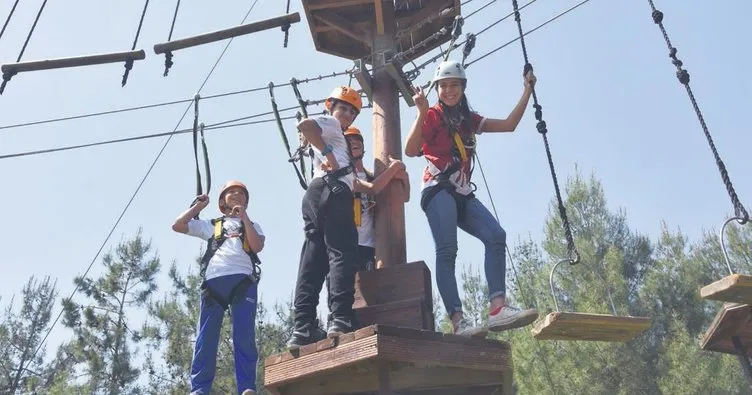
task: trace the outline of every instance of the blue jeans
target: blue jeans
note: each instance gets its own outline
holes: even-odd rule
[[[246,389],[256,390],[256,368],[258,357],[255,336],[255,321],[257,306],[257,284],[251,284],[242,299],[230,306],[232,316],[234,355],[237,389],[237,393],[241,394]],[[216,360],[221,328],[225,311],[219,303],[211,299],[207,292],[202,292],[200,310],[198,334],[195,345],[191,371],[191,390],[193,394],[210,394],[216,368]],[[207,281],[207,286],[219,296],[225,300],[229,300],[230,294],[235,286],[247,276],[239,274],[214,278]]]
[[[489,299],[505,295],[506,233],[493,216],[476,197],[472,197],[464,202],[464,215],[461,221],[458,221],[457,205],[453,196],[443,188],[431,200],[428,204],[425,211],[435,244],[436,258],[436,278],[439,291],[446,309],[450,317],[453,313],[462,311],[462,304],[459,294],[455,271],[455,264],[458,247],[457,242],[457,231],[458,227],[481,241],[485,247],[485,254],[484,265],[489,295]]]

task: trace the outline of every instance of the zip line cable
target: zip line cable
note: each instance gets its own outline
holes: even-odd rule
[[[16,9],[19,2],[19,0],[16,0],[10,11],[2,28],[2,30],[0,30],[0,39],[1,39],[13,15]]]
[[[117,227],[129,208],[149,176],[174,135],[169,136],[159,151],[141,180],[127,203],[116,220],[114,224],[92,259],[86,270],[82,276],[82,279],[86,277]],[[32,355],[29,359],[27,366],[33,361],[36,355],[45,343],[51,332],[59,321],[64,311],[62,308],[47,331]],[[226,45],[200,86],[197,93],[204,87],[221,61],[234,38],[230,38]],[[176,131],[192,106],[189,104],[175,126],[174,131]],[[255,0],[240,24],[244,23],[259,0]],[[79,288],[77,284],[73,291],[67,299],[69,303]]]

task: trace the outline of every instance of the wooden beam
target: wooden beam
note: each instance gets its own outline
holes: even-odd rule
[[[376,32],[377,35],[384,35],[384,17],[382,4],[382,0],[374,0],[375,10]]]
[[[101,54],[95,55],[87,55],[75,57],[62,58],[6,64],[2,65],[1,69],[3,73],[15,74],[21,72],[85,66],[99,64],[114,63],[128,61],[143,60],[146,53],[142,50]]]
[[[701,348],[704,350],[723,353],[738,354],[733,344],[732,337],[738,337],[744,344],[747,349],[752,345],[752,326],[749,321],[752,317],[752,309],[749,305],[743,304],[725,303],[717,314],[705,334],[701,342]]]
[[[281,16],[256,22],[246,24],[226,29],[215,31],[181,39],[171,41],[154,45],[154,53],[159,54],[205,44],[270,29],[288,24],[300,22],[301,18],[299,13],[295,12]]]
[[[303,6],[312,11],[316,10],[338,8],[354,6],[369,4],[373,2],[373,0],[310,0]]]
[[[371,48],[373,44],[373,39],[370,32],[367,32],[351,22],[330,11],[324,11],[314,14],[314,17],[320,22],[338,31],[343,34],[360,42]]]

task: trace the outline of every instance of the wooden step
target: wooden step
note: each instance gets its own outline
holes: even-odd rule
[[[387,304],[406,300],[421,299],[432,305],[432,286],[431,273],[424,261],[418,261],[405,264],[396,265],[367,272],[363,271],[356,274],[355,287],[355,299],[353,308]]]
[[[619,316],[570,312],[551,312],[544,319],[535,323],[532,330],[533,336],[539,340],[568,340],[620,342],[629,341],[650,327],[651,322],[649,318],[643,317]]]
[[[431,304],[427,303],[423,298],[415,298],[384,304],[355,308],[357,322],[362,326],[368,326],[376,324],[416,329],[435,330],[433,311]]]
[[[379,325],[373,325],[334,339],[327,339],[301,348],[293,352],[284,352],[270,356],[265,361],[264,386],[274,394],[283,395],[291,394],[300,395],[367,394],[398,392],[402,394],[473,395],[511,394],[512,372],[510,345],[506,342],[483,339],[472,339],[459,336],[428,331]]]
[[[752,276],[739,274],[733,274],[719,280],[700,289],[701,297],[705,299],[744,304],[752,304]]]

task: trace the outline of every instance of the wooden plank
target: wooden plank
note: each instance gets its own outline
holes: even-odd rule
[[[333,369],[345,367],[351,364],[375,358],[378,354],[377,341],[377,336],[371,336],[340,345],[334,348],[290,360],[270,366],[265,366],[264,385],[276,387],[294,380],[316,375]]]
[[[620,342],[629,341],[650,327],[651,321],[646,317],[627,317],[597,314],[566,312],[554,312],[548,314],[543,320],[535,323],[532,332],[535,338],[539,340],[571,340]]]
[[[507,377],[500,372],[475,370],[463,368],[449,367],[428,367],[416,366],[411,364],[370,361],[365,361],[349,367],[334,370],[307,380],[296,381],[278,388],[279,394],[316,395],[371,393],[379,392],[380,386],[378,369],[381,365],[388,374],[390,391],[398,391],[399,395],[414,394],[436,394],[442,390],[449,394],[455,395],[462,394],[490,394],[489,387],[496,389],[502,386]],[[480,392],[484,387],[487,392]]]
[[[331,349],[337,346],[372,336],[376,333],[377,326],[369,326],[350,333],[346,334],[334,339],[325,339],[315,343],[304,346],[294,351],[288,351],[271,355],[264,360],[265,367],[271,366],[301,357],[322,351]]]
[[[464,344],[435,341],[401,338],[379,334],[378,349],[379,358],[384,360],[413,363],[422,365],[452,367],[503,372],[511,362],[511,350],[498,348],[490,349],[480,343],[472,343]]]
[[[375,8],[376,33],[378,35],[383,35],[385,31],[384,28],[384,17],[382,4],[382,0],[373,0]]]
[[[371,325],[378,324],[418,329],[434,330],[434,320],[432,307],[421,298],[414,298],[406,300],[373,306],[360,307],[355,309],[356,319],[359,325]]]
[[[356,276],[354,301],[353,308],[372,306],[413,299],[422,299],[433,306],[431,273],[424,261],[417,261],[405,264],[395,265],[368,272],[358,272]]]
[[[304,6],[308,9],[313,10],[317,10],[339,8],[357,6],[362,5],[369,4],[373,2],[373,0],[309,0]]]
[[[314,18],[326,25],[331,27],[341,33],[364,44],[370,48],[373,44],[372,34],[368,31],[360,28],[356,25],[332,12],[326,11],[322,11],[314,14]]]
[[[439,342],[448,344],[471,345],[481,346],[489,350],[502,350],[507,353],[511,348],[509,344],[505,342],[491,339],[486,339],[470,338],[463,336],[432,331],[424,330],[419,330],[383,325],[374,325],[374,332],[380,335],[404,339],[411,339],[425,341]]]
[[[712,300],[746,304],[752,304],[752,276],[739,274],[734,274],[726,277],[702,288],[700,292],[702,298]]]
[[[748,351],[746,355],[752,357],[750,351],[752,348],[752,322],[749,321],[752,317],[752,306],[745,304],[740,304],[726,303],[719,311],[703,337],[701,344],[701,348],[708,351],[739,355],[732,343],[732,337],[737,336]]]
[[[154,44],[154,52],[158,54],[210,43],[222,40],[249,34],[282,26],[286,24],[298,23],[301,19],[299,13],[295,12],[290,14],[224,29],[176,40],[163,43]]]
[[[77,57],[58,58],[36,61],[32,61],[4,64],[0,67],[3,73],[14,73],[33,71],[85,66],[120,62],[130,60],[141,60],[145,59],[145,52],[142,50],[79,56]]]

